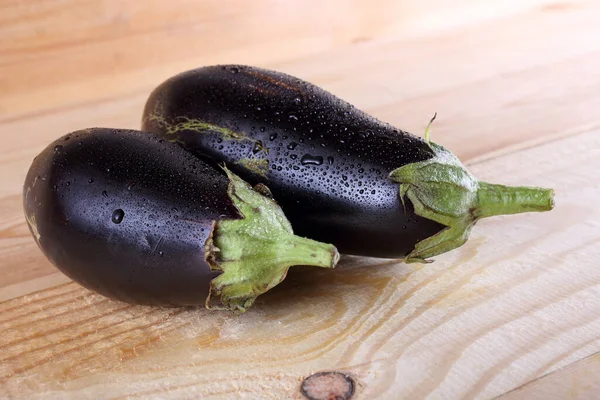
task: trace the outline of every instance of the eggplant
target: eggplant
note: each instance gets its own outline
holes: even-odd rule
[[[452,152],[429,140],[429,124],[424,139],[396,128],[371,116],[332,94],[308,82],[280,72],[245,65],[216,65],[190,70],[167,79],[152,91],[145,105],[141,129],[179,144],[191,153],[221,162],[249,183],[267,185],[298,234],[335,245],[342,253],[387,258],[404,258],[406,262],[431,262],[429,258],[454,249],[465,243],[474,224],[481,218],[497,215],[550,210],[554,207],[553,190],[533,187],[510,187],[482,182],[475,178]]]
[[[251,306],[257,297],[283,280],[290,266],[302,264],[323,267],[334,267],[340,257],[334,246],[294,235],[291,226],[278,205],[265,194],[266,188],[257,191],[226,168],[194,156],[177,145],[144,132],[103,128],[93,128],[70,133],[51,143],[33,161],[23,185],[23,208],[30,231],[43,254],[62,272],[81,285],[105,296],[130,303],[165,306],[183,306],[204,305],[210,309],[224,309],[243,312]]]

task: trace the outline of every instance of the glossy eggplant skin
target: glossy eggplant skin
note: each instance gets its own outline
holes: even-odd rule
[[[410,202],[400,203],[399,186],[387,177],[391,171],[404,165],[430,159],[434,155],[424,140],[380,121],[317,86],[282,73],[243,65],[208,66],[183,73],[166,80],[152,92],[146,104],[142,121],[142,129],[178,143],[196,155],[207,156],[218,162],[225,162],[232,171],[252,184],[262,183],[268,186],[298,235],[333,244],[343,253],[388,258],[404,257],[413,249],[416,243],[440,231],[444,225],[416,215]]]
[[[175,145],[147,133],[113,129],[95,128],[74,132],[64,136],[48,146],[34,160],[25,180],[23,196],[25,214],[33,236],[44,254],[57,268],[79,284],[108,297],[131,303],[167,306],[204,305],[209,289],[209,282],[218,274],[212,271],[205,259],[205,244],[211,233],[216,220],[242,218],[227,194],[228,180],[223,172]]]

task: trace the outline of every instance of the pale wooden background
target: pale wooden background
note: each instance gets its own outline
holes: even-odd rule
[[[600,103],[600,1],[519,0],[509,1],[467,0],[288,0],[234,1],[0,0],[0,397],[25,399],[100,398],[139,399],[167,398],[298,399],[301,379],[323,369],[349,373],[357,383],[356,399],[471,399],[600,398]],[[426,266],[347,257],[336,271],[297,268],[281,286],[259,299],[253,310],[239,317],[199,310],[134,307],[105,299],[69,282],[43,258],[26,229],[21,208],[21,185],[32,158],[50,141],[72,130],[95,126],[139,128],[142,106],[151,88],[169,76],[192,67],[225,62],[245,63],[282,70],[318,84],[382,119],[420,135],[433,112],[439,112],[432,138],[454,150],[480,178],[501,183],[550,186],[556,190],[557,208],[550,213],[502,217],[479,222],[468,244]]]

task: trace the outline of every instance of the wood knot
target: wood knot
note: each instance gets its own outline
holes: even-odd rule
[[[349,375],[338,372],[319,372],[305,378],[301,385],[300,391],[308,400],[348,400],[353,396],[355,389],[355,384],[353,380]]]

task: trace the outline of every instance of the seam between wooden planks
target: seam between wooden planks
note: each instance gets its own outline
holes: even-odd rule
[[[469,160],[464,161],[464,164],[469,166],[482,164],[486,162],[507,156],[512,154],[521,152],[548,144],[560,141],[570,137],[582,136],[594,131],[600,130],[600,124],[595,123],[586,126],[571,130],[567,130],[546,136],[542,136],[529,140],[506,146],[496,150],[489,151],[482,155]]]
[[[596,352],[589,355],[579,359],[554,371],[547,373],[532,380],[522,384],[517,387],[506,392],[498,396],[493,398],[493,400],[501,400],[503,397],[520,390],[531,384],[558,373],[563,372],[573,367],[578,363],[588,361],[594,358],[600,357],[600,352]]]
[[[66,104],[56,107],[43,108],[33,111],[18,114],[4,118],[0,118],[0,125],[17,122],[27,119],[48,116],[53,114],[57,114],[68,111],[75,111],[79,109],[109,104],[120,101],[125,101],[133,99],[138,96],[149,95],[151,89],[146,89],[153,86],[147,85],[144,90],[140,89],[124,93],[108,96],[71,104]]]

